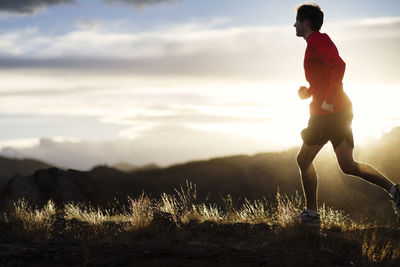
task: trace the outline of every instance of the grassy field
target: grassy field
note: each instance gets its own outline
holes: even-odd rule
[[[175,194],[162,194],[160,199],[156,200],[143,194],[135,199],[128,197],[127,204],[122,205],[116,200],[107,209],[94,207],[88,203],[69,203],[58,208],[51,199],[43,208],[33,207],[23,199],[11,204],[2,214],[0,237],[0,263],[11,266],[20,264],[28,266],[38,264],[89,266],[106,265],[131,266],[132,264],[170,266],[289,266],[295,264],[302,266],[340,266],[344,265],[373,266],[400,266],[400,230],[398,222],[390,222],[386,225],[378,225],[368,220],[355,220],[343,212],[324,205],[320,206],[321,222],[321,229],[311,229],[300,224],[297,218],[304,204],[301,195],[288,196],[278,193],[273,201],[265,198],[253,201],[246,200],[236,208],[230,196],[222,196],[224,206],[198,202],[196,185],[189,182],[175,190]]]

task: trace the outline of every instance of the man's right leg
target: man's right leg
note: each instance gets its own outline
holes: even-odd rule
[[[318,152],[322,149],[323,145],[308,145],[304,143],[303,144],[297,156],[297,162],[301,173],[303,188],[305,194],[306,202],[306,206],[308,209],[317,211],[317,174],[314,166],[313,161]]]

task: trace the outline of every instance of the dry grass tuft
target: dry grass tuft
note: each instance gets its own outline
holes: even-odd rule
[[[39,209],[30,207],[28,202],[23,198],[12,204],[11,212],[6,216],[7,220],[20,222],[27,233],[38,235],[46,239],[50,238],[51,228],[54,222],[53,214],[54,215],[56,214],[56,210],[54,201],[50,200],[47,203],[43,208]]]
[[[330,207],[326,207],[324,203],[319,210],[321,217],[321,227],[328,230],[349,231],[358,230],[362,230],[377,226],[375,224],[364,221],[357,221],[353,219],[347,214],[344,211],[338,210]]]
[[[119,225],[122,227],[118,227],[118,231],[133,232],[143,229],[149,226],[153,218],[153,205],[151,199],[143,194],[139,198],[134,199],[128,195],[128,206],[124,208],[124,211],[118,214],[111,210],[96,208],[75,203],[69,203],[64,206],[64,218],[68,220],[75,219],[86,224],[87,227],[83,229],[77,229],[80,231],[74,231],[73,226],[68,227],[78,239],[90,240],[100,236],[110,235],[114,235],[117,233],[111,233],[116,229],[109,229],[105,226],[110,223]],[[87,231],[84,233],[81,231]]]
[[[383,240],[379,235],[376,230],[371,233],[366,232],[364,238],[362,246],[362,255],[367,258],[369,262],[380,263],[389,262],[400,258],[400,244],[397,242],[393,243],[392,241],[388,240]]]
[[[276,197],[276,206],[275,211],[272,216],[274,221],[277,225],[282,227],[286,227],[295,223],[299,215],[303,202],[301,196],[297,193],[293,196],[289,196],[282,194],[278,191]]]
[[[215,214],[220,214],[212,207],[209,208],[203,204],[198,204],[197,194],[197,190],[196,185],[186,180],[186,186],[185,188],[181,185],[179,190],[175,189],[176,195],[168,195],[164,192],[161,196],[161,201],[158,206],[160,211],[171,214],[175,222],[178,226],[182,223],[187,223],[191,221],[196,221],[201,222],[205,220],[202,215],[202,214],[210,218]],[[219,220],[215,216],[212,220]]]
[[[297,219],[304,204],[302,197],[297,193],[292,197],[278,192],[273,202],[264,197],[258,200],[251,200],[245,199],[243,204],[234,206],[231,195],[222,198],[224,205],[223,209],[215,204],[200,203],[198,198],[196,185],[186,180],[186,185],[176,189],[174,194],[163,193],[160,200],[151,199],[143,193],[137,198],[128,197],[126,206],[117,204],[111,209],[104,209],[87,204],[77,203],[67,203],[62,209],[57,211],[52,199],[41,209],[30,206],[26,200],[21,199],[14,203],[5,217],[9,222],[19,222],[25,232],[38,238],[50,239],[58,231],[62,231],[74,238],[83,242],[94,240],[102,240],[113,241],[134,238],[139,233],[147,234],[152,233],[163,234],[159,227],[166,220],[154,220],[156,212],[173,219],[177,228],[171,227],[172,236],[176,231],[180,231],[182,226],[191,222],[200,223],[209,221],[220,225],[227,224],[266,224],[279,230],[279,242],[289,245],[293,243],[303,244],[304,238],[298,234],[305,229],[299,227]],[[321,217],[321,230],[330,233],[339,231],[352,247],[355,242],[360,254],[370,262],[378,263],[399,261],[400,256],[400,245],[389,238],[384,238],[375,232],[371,233],[370,228],[377,229],[376,225],[360,220],[354,220],[344,212],[324,205],[319,210]],[[56,219],[66,220],[65,229],[51,230]]]
[[[99,208],[95,208],[91,206],[85,206],[79,203],[67,203],[64,207],[64,218],[68,220],[75,219],[80,220],[78,221],[86,222],[93,225],[100,224],[108,220],[109,220],[110,216],[107,211],[103,211]]]
[[[237,222],[255,224],[263,223],[271,225],[273,224],[273,221],[270,207],[269,206],[269,202],[264,198],[261,200],[255,200],[252,202],[245,198],[245,202],[239,210],[235,211],[236,217],[231,216],[231,220]]]
[[[128,205],[127,210],[122,215],[118,216],[114,216],[115,221],[123,221],[128,223],[125,229],[129,231],[133,231],[143,229],[149,226],[153,218],[154,208],[152,202],[150,198],[144,195],[144,192],[138,199],[134,199],[128,196]]]
[[[221,210],[221,208],[214,204],[215,205],[209,204],[207,207],[207,205],[203,203],[204,204],[195,205],[193,206],[195,210],[194,215],[195,213],[195,219],[200,222],[209,221],[215,222],[218,223],[224,223],[226,220],[226,216]]]
[[[81,227],[75,227],[69,224],[69,226],[67,230],[71,231],[74,236],[79,239],[86,241],[91,240],[104,235],[105,228],[104,223],[110,220],[111,216],[107,210],[103,211],[99,208],[95,208],[91,206],[86,206],[82,204],[76,203],[67,203],[64,207],[64,218],[70,221],[77,220],[80,222],[82,222]]]
[[[243,204],[239,208],[235,208],[230,194],[222,198],[225,205],[224,209],[214,204],[199,203],[196,186],[187,180],[186,187],[180,186],[179,190],[175,188],[175,194],[162,193],[160,201],[156,201],[143,194],[136,199],[128,196],[128,204],[121,212],[93,207],[89,204],[75,203],[67,203],[62,210],[63,217],[67,220],[77,220],[87,224],[96,235],[104,232],[104,222],[123,223],[126,231],[136,231],[147,227],[151,224],[155,212],[160,212],[168,214],[174,219],[177,226],[193,221],[201,223],[206,221],[210,221],[222,224],[242,223],[255,224],[265,224],[278,226],[282,228],[295,224],[304,202],[301,196],[297,193],[293,196],[282,195],[278,190],[274,203],[264,198],[252,201],[245,199]],[[50,200],[42,209],[31,208],[23,198],[14,203],[8,217],[21,222],[25,231],[34,231],[40,229],[48,234],[54,220],[52,216],[56,214],[54,202]],[[357,221],[352,219],[345,212],[328,207],[324,204],[319,210],[321,217],[321,228],[329,230],[351,231],[367,229],[376,226],[365,221]]]

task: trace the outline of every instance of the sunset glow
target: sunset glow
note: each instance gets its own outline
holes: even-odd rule
[[[202,7],[195,1],[185,0],[178,3],[165,1],[157,5],[148,4],[139,8],[134,2],[109,6],[105,0],[95,4],[90,1],[80,1],[81,7],[61,4],[34,9],[28,12],[4,10],[0,30],[0,121],[2,128],[0,135],[0,155],[14,157],[35,157],[63,167],[86,169],[98,163],[114,164],[120,161],[127,161],[133,164],[155,163],[165,165],[187,160],[242,153],[254,153],[281,150],[301,145],[300,131],[307,126],[309,100],[301,101],[296,94],[299,86],[306,85],[302,63],[306,41],[295,36],[293,24],[295,18],[294,9],[300,2],[255,1],[244,8],[241,1],[206,1]],[[398,103],[400,88],[400,79],[398,75],[400,24],[399,4],[394,1],[383,1],[377,4],[354,1],[346,12],[341,12],[337,7],[343,4],[320,1],[326,13],[326,20],[322,31],[328,33],[336,44],[346,64],[344,87],[353,102],[354,114],[353,129],[357,144],[362,145],[400,125],[400,111]],[[94,159],[78,158],[79,143]],[[55,158],[61,151],[71,151],[67,161]],[[271,6],[276,6],[276,13],[267,15],[259,10],[269,11]],[[65,19],[66,25],[60,23],[59,18]],[[104,12],[111,8],[115,13]]]

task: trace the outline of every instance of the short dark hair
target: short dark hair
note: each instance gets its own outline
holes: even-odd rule
[[[298,7],[297,8],[297,19],[301,22],[302,22],[306,19],[310,21],[311,25],[311,28],[313,31],[320,30],[322,26],[323,22],[324,14],[321,9],[317,4],[313,3],[314,4],[304,4]]]

